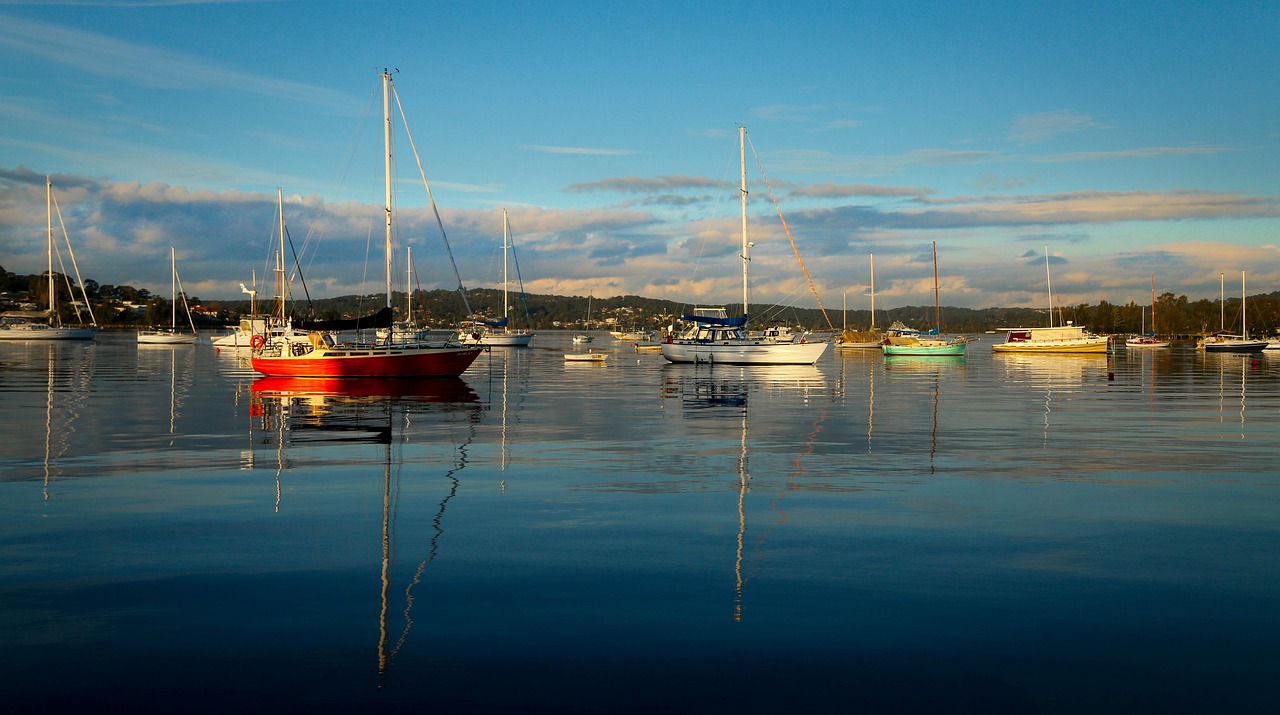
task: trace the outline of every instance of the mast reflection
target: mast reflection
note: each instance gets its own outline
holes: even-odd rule
[[[383,687],[393,660],[403,646],[413,624],[414,588],[421,583],[428,564],[436,559],[444,532],[444,515],[448,504],[457,494],[461,483],[457,475],[467,464],[467,452],[483,409],[475,392],[461,378],[403,379],[341,379],[264,377],[250,385],[257,409],[250,412],[260,421],[262,430],[277,444],[277,511],[279,500],[279,475],[290,465],[283,455],[284,445],[371,444],[382,445],[382,496],[377,655],[377,687]],[[399,636],[392,642],[392,627],[395,505],[399,503],[400,471],[405,462],[403,454],[395,449],[408,443],[414,421],[434,418],[463,419],[468,426],[464,443],[454,445],[453,464],[443,475],[450,485],[431,521],[432,532],[426,553],[404,587],[403,625]]]
[[[733,562],[733,621],[738,624],[744,619],[745,591],[754,563],[767,540],[770,532],[787,520],[779,505],[788,492],[799,489],[798,478],[804,472],[803,457],[812,452],[826,415],[824,408],[804,442],[804,449],[793,458],[794,471],[785,479],[785,488],[770,504],[779,516],[777,522],[755,537],[757,556],[751,560],[747,555],[748,511],[747,496],[752,490],[752,475],[749,462],[749,402],[752,391],[770,390],[799,392],[807,404],[811,395],[826,388],[822,372],[813,366],[726,367],[717,366],[714,370],[692,365],[666,366],[662,395],[666,399],[678,398],[685,419],[732,419],[738,433],[735,467],[737,482],[737,525]]]

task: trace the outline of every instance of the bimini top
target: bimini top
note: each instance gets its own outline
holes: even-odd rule
[[[748,315],[732,318],[690,314],[685,314],[681,316],[683,320],[707,325],[720,326],[728,328],[740,328],[746,325],[748,321]]]

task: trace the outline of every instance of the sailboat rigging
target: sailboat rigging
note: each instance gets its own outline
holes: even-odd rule
[[[253,369],[266,375],[293,377],[457,377],[469,367],[483,349],[477,346],[462,346],[455,343],[434,344],[420,343],[338,344],[331,335],[319,331],[344,329],[317,321],[301,326],[312,331],[300,340],[288,331],[279,342],[256,341],[252,362]],[[392,297],[391,264],[394,213],[392,198],[392,133],[391,96],[394,91],[391,74],[385,70],[381,75],[383,98],[384,142],[385,233],[384,250],[388,268],[386,272],[386,307],[382,310],[390,318]]]
[[[1128,338],[1125,342],[1126,347],[1137,348],[1167,348],[1171,346],[1170,341],[1162,340],[1157,337],[1156,320],[1156,306],[1154,284],[1154,273],[1151,277],[1151,329],[1149,333],[1145,330],[1145,324],[1140,335]]]
[[[885,356],[964,356],[968,341],[963,335],[947,340],[941,338],[941,329],[936,240],[933,244],[933,269],[935,304],[935,327],[929,334],[892,334],[885,339],[882,349]]]
[[[511,241],[508,211],[503,209],[503,309],[501,318],[496,321],[486,321],[473,316],[469,328],[465,328],[459,332],[459,339],[464,344],[486,345],[500,347],[526,347],[530,345],[534,335],[529,328],[514,330],[510,328],[509,283],[509,257],[515,252]],[[524,298],[522,281],[520,281],[522,302]],[[528,321],[528,313],[526,304],[526,324]],[[517,279],[519,274],[517,262]]]
[[[851,349],[880,349],[884,336],[875,328],[875,285],[874,254],[870,255],[870,272],[871,282],[870,289],[871,305],[869,330],[863,331],[852,331],[843,325],[842,333],[836,344],[838,349],[842,350]]]
[[[54,197],[50,178],[46,175],[47,240],[47,272],[48,309],[42,313],[18,312],[7,312],[0,320],[0,340],[93,340],[98,330],[80,274],[60,210]],[[84,324],[69,278],[63,273],[80,326],[63,326],[57,303],[57,288],[53,266],[55,247],[53,228],[53,216],[57,213],[59,221],[85,309],[89,312],[90,324]],[[44,317],[46,322],[33,322],[32,317]]]
[[[671,363],[713,363],[741,365],[798,364],[813,364],[825,353],[827,342],[778,342],[749,336],[749,275],[750,249],[755,245],[748,240],[745,144],[746,127],[739,126],[739,148],[741,171],[740,195],[741,199],[741,245],[743,312],[739,317],[729,318],[723,308],[699,308],[681,317],[693,326],[680,335],[669,337],[661,347],[662,356]]]
[[[142,344],[193,344],[198,336],[191,315],[185,292],[182,293],[182,301],[190,331],[179,331],[176,324],[176,320],[180,282],[176,266],[175,248],[170,246],[171,260],[171,299],[170,303],[171,325],[167,327],[157,327],[150,329],[140,330],[137,335],[137,343]]]
[[[1265,350],[1268,344],[1268,340],[1253,340],[1249,338],[1247,330],[1247,298],[1245,284],[1245,271],[1242,271],[1241,333],[1237,335],[1228,334],[1225,329],[1225,286],[1223,274],[1220,274],[1221,289],[1223,292],[1221,300],[1222,305],[1221,312],[1222,327],[1218,333],[1206,337],[1198,342],[1197,347],[1209,352],[1255,353]]]

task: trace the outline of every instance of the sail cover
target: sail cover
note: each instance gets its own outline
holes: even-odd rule
[[[688,321],[711,325],[723,326],[730,328],[737,328],[745,326],[748,321],[748,316],[744,315],[739,317],[731,318],[726,318],[698,315],[684,314],[681,319]]]
[[[300,320],[295,322],[295,326],[304,330],[329,331],[337,331],[382,328],[386,328],[392,325],[394,316],[392,308],[385,307],[375,313],[365,316],[352,319],[320,320]]]

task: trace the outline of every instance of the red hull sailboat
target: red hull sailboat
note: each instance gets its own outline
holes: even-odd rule
[[[315,332],[300,336],[290,331],[283,339],[268,341],[256,335],[251,344],[254,350],[251,360],[253,369],[265,375],[285,377],[368,378],[456,377],[462,374],[485,348],[449,342],[394,342],[389,335],[385,342],[359,345],[337,344],[329,333]],[[390,99],[393,88],[390,74],[384,70],[382,78],[384,119],[385,197],[385,250],[387,258],[387,307],[383,310],[390,315],[392,293],[390,265],[392,252],[393,219],[391,149],[392,145]]]

